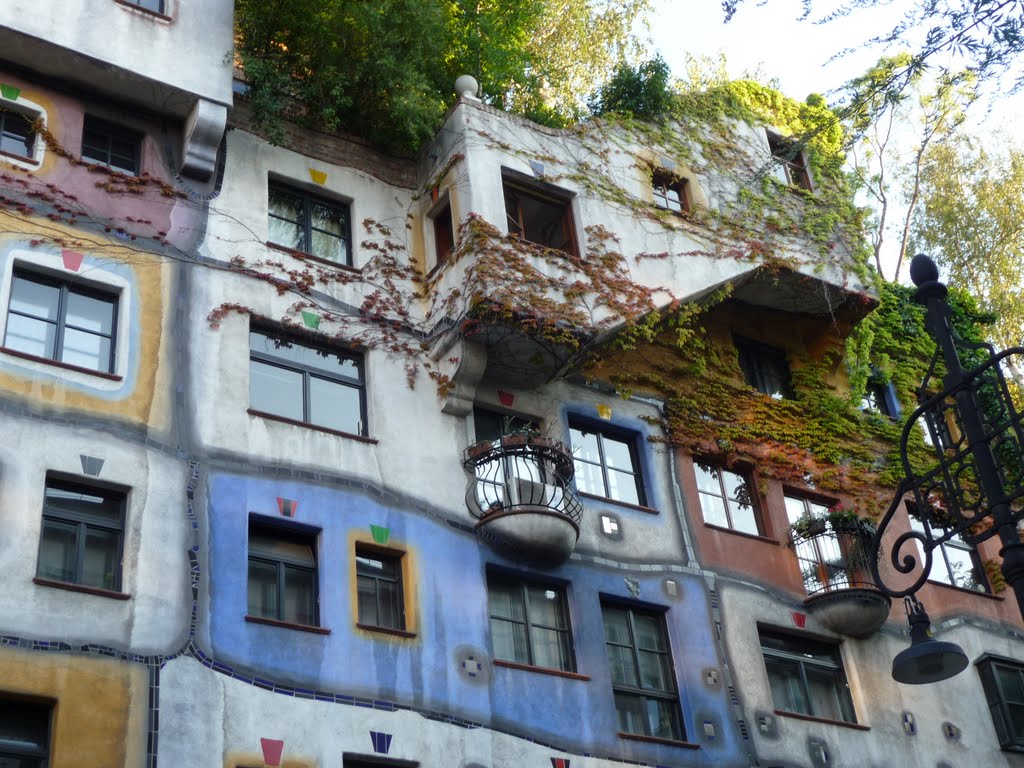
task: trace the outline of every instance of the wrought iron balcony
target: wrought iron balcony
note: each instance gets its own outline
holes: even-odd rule
[[[888,617],[891,601],[874,583],[870,570],[871,548],[875,527],[865,520],[841,521],[820,518],[801,521],[792,527],[792,543],[801,571],[808,596],[805,601],[805,609],[825,626],[840,634],[857,638],[867,637],[880,629]]]
[[[573,469],[572,455],[563,444],[543,436],[512,433],[494,441],[475,444],[466,450],[463,464],[471,476],[466,498],[468,509],[478,520],[476,528],[478,534],[492,549],[509,558],[544,565],[554,565],[566,560],[577,543],[582,504],[572,485]]]

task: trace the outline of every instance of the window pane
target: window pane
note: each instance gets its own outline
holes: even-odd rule
[[[120,535],[116,532],[97,529],[87,527],[83,569],[81,583],[87,585],[112,590],[116,588],[115,576],[119,568],[118,557],[119,541]]]
[[[594,433],[587,433],[577,429],[570,429],[570,433],[573,453],[576,458],[588,462],[598,464],[600,463],[600,454],[598,444],[598,436]]]
[[[303,404],[303,378],[301,373],[270,365],[261,361],[250,360],[250,404],[253,409],[278,415],[300,421],[304,421]]]
[[[619,727],[622,732],[670,739],[681,739],[681,730],[678,726],[675,702],[616,692],[615,697],[616,708],[619,716]]]
[[[854,721],[852,706],[846,686],[842,681],[837,670],[827,670],[805,664],[808,687],[814,715],[819,717],[850,722]]]
[[[800,676],[799,667],[797,662],[766,657],[765,664],[768,675],[773,702],[776,708],[786,711],[804,714],[811,714],[808,699]]]
[[[39,357],[51,359],[55,358],[56,324],[9,313],[5,339],[5,345],[11,349]]]
[[[535,665],[548,668],[571,670],[571,657],[567,633],[558,630],[537,628],[535,625],[530,631],[530,635],[533,651]]]
[[[608,661],[613,684],[635,687],[639,687],[632,648],[614,645],[607,645]]]
[[[525,621],[525,614],[521,591],[518,586],[491,582],[488,586],[489,611],[492,616],[513,619],[519,622]]]
[[[60,357],[61,361],[68,364],[99,371],[109,372],[111,368],[111,339],[70,328],[65,328],[63,347]]]
[[[976,569],[972,553],[947,543],[944,547],[949,563],[951,574],[952,583],[963,588],[979,591],[985,591],[985,582]]]
[[[640,687],[653,690],[664,691],[672,691],[674,687],[671,682],[671,672],[666,654],[640,650],[638,654],[638,663],[640,671]]]
[[[733,507],[732,511],[733,515],[733,527],[735,530],[755,535],[760,533],[757,522],[757,518],[753,507],[749,505],[738,505]]]
[[[75,569],[77,553],[77,525],[64,523],[44,518],[43,523],[37,572],[40,577],[69,582],[75,582]]]
[[[298,224],[303,224],[305,217],[305,206],[302,198],[286,191],[274,185],[269,186],[269,213],[274,217]]]
[[[361,390],[311,375],[309,384],[310,390],[310,423],[354,434],[362,434]]]
[[[332,234],[322,232],[314,229],[311,233],[311,244],[308,250],[310,254],[318,257],[343,264],[347,264],[349,260],[347,240]]]
[[[304,229],[298,224],[270,216],[269,220],[268,233],[268,241],[298,251],[305,251],[304,234]]]
[[[629,444],[606,436],[602,436],[604,450],[606,463],[608,467],[612,467],[631,472],[635,472],[635,470]]]
[[[358,622],[374,626],[378,626],[377,595],[377,580],[371,577],[357,576]]]
[[[1019,670],[1002,667],[995,667],[999,682],[1001,692],[1004,700],[1008,702],[1014,702],[1024,704],[1024,686],[1022,686],[1022,676]]]
[[[620,471],[608,469],[608,480],[609,484],[608,497],[626,503],[638,505],[641,503],[637,489],[637,480],[635,475],[625,473]]]
[[[621,732],[644,735],[650,735],[644,698],[639,696],[620,693],[615,693],[614,697],[619,723],[619,728]]]
[[[258,531],[250,531],[249,540],[249,553],[262,556],[269,560],[276,560],[289,561],[294,564],[301,564],[312,568],[315,564],[315,558],[312,545],[306,540],[290,540],[281,534],[262,533]]]
[[[110,336],[113,331],[114,309],[114,302],[109,299],[101,299],[69,291],[66,318],[67,324],[83,330]]]
[[[526,629],[525,625],[499,619],[492,618],[491,623],[492,640],[495,657],[503,660],[526,664],[530,662]]]
[[[697,484],[699,490],[711,493],[720,496],[722,492],[719,477],[720,470],[715,467],[706,467],[694,461],[694,467]]]
[[[636,644],[638,648],[649,650],[667,651],[667,645],[659,617],[634,612],[634,627]]]
[[[574,461],[575,471],[574,475],[577,489],[581,492],[602,496],[606,495],[603,478],[600,467],[593,464],[578,461]]]
[[[631,637],[628,624],[627,612],[622,609],[606,607],[602,610],[605,637],[607,642],[622,645],[631,645]]]
[[[346,209],[339,206],[331,206],[316,202],[312,206],[312,227],[339,238],[346,238],[348,229]]]
[[[719,496],[715,496],[700,492],[699,497],[703,518],[706,523],[723,527],[729,527],[729,522],[726,512],[724,500]]]
[[[10,304],[10,310],[30,315],[37,318],[50,320],[56,322],[58,317],[60,289],[55,286],[42,284],[22,277],[15,276],[12,284]]]
[[[277,592],[277,565],[250,558],[248,572],[248,614],[255,616],[274,619],[278,619]]]
[[[530,612],[530,619],[532,624],[564,629],[566,626],[561,595],[559,591],[543,587],[529,586],[527,589],[529,598]]]
[[[284,566],[285,590],[283,620],[294,623],[308,625],[316,625],[315,590],[315,571],[287,566]]]
[[[50,709],[48,705],[30,701],[0,699],[0,751],[7,747],[12,747],[27,750],[44,750],[48,744]]]
[[[400,600],[400,585],[396,582],[381,580],[377,581],[379,606],[378,611],[378,626],[397,629],[402,629],[404,625]]]
[[[804,500],[786,496],[785,503],[788,521],[792,524],[805,513],[806,509]]]

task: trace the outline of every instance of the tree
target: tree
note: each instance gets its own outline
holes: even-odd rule
[[[609,81],[600,87],[588,100],[589,109],[596,117],[613,112],[648,120],[654,120],[664,115],[672,108],[673,92],[669,86],[670,69],[661,56],[657,57],[634,68],[626,64],[620,65]]]
[[[564,124],[585,114],[582,95],[592,92],[626,56],[638,52],[633,22],[646,18],[651,0],[423,0],[238,0],[236,7],[236,44],[248,84],[255,122],[273,139],[280,137],[280,119],[287,118],[309,126],[350,132],[391,150],[413,151],[436,131],[447,107],[455,100],[453,82],[458,75],[471,74],[478,78],[484,102],[551,124]]]
[[[931,254],[944,270],[951,285],[961,286],[977,297],[984,309],[998,316],[992,331],[992,342],[1003,348],[1021,344],[1024,325],[1024,303],[1020,300],[1024,287],[1024,195],[1024,152],[1016,149],[987,148],[967,138],[935,144],[929,148],[924,161],[921,180],[921,203],[916,212],[913,224],[914,245]]]
[[[897,282],[909,245],[911,224],[920,196],[921,174],[925,156],[933,142],[949,139],[965,119],[967,109],[977,97],[976,80],[971,73],[941,74],[927,90],[920,70],[916,70],[899,91],[888,87],[900,73],[912,68],[913,60],[909,53],[904,52],[892,57],[883,57],[863,75],[852,80],[847,86],[849,106],[846,111],[855,140],[851,147],[851,161],[854,178],[870,197],[874,214],[869,233],[877,270],[883,278],[882,253],[890,225],[890,216],[901,214],[897,259],[892,279]],[[900,133],[913,133],[913,141],[900,140]],[[893,200],[894,193],[901,199]]]

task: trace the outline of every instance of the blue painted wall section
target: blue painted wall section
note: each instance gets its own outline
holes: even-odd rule
[[[651,764],[694,765],[742,764],[745,756],[723,687],[706,688],[702,675],[706,667],[721,667],[703,579],[678,573],[636,573],[572,563],[530,576],[565,583],[579,674],[590,676],[587,681],[492,665],[486,584],[487,564],[515,570],[515,564],[499,560],[471,534],[418,512],[389,508],[366,496],[341,489],[223,474],[209,478],[211,596],[209,622],[214,655],[223,662],[274,681],[439,711],[538,741],[564,745],[564,749],[625,758]],[[636,578],[641,604],[664,607],[688,740],[701,744],[700,750],[620,739],[613,700],[601,616],[601,597],[634,600],[624,577]],[[331,631],[325,635],[247,622],[247,533],[250,513],[281,520],[277,497],[296,500],[295,523],[320,529],[317,558],[320,596],[320,626]],[[414,570],[410,582],[418,612],[413,639],[360,630],[355,625],[354,589],[350,577],[355,535],[369,542],[371,525],[389,528],[388,546],[408,552],[402,563]],[[669,600],[662,586],[667,575],[678,584],[678,596]],[[703,721],[715,722],[715,739],[704,739]]]

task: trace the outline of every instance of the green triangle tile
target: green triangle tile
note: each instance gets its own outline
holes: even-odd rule
[[[380,545],[386,545],[389,539],[390,532],[389,528],[375,525],[370,526],[372,536],[374,540],[374,542]]]
[[[9,100],[17,100],[21,92],[19,88],[11,85],[0,83],[0,95]]]
[[[313,312],[302,311],[301,313],[304,323],[308,328],[317,329],[322,318]]]

